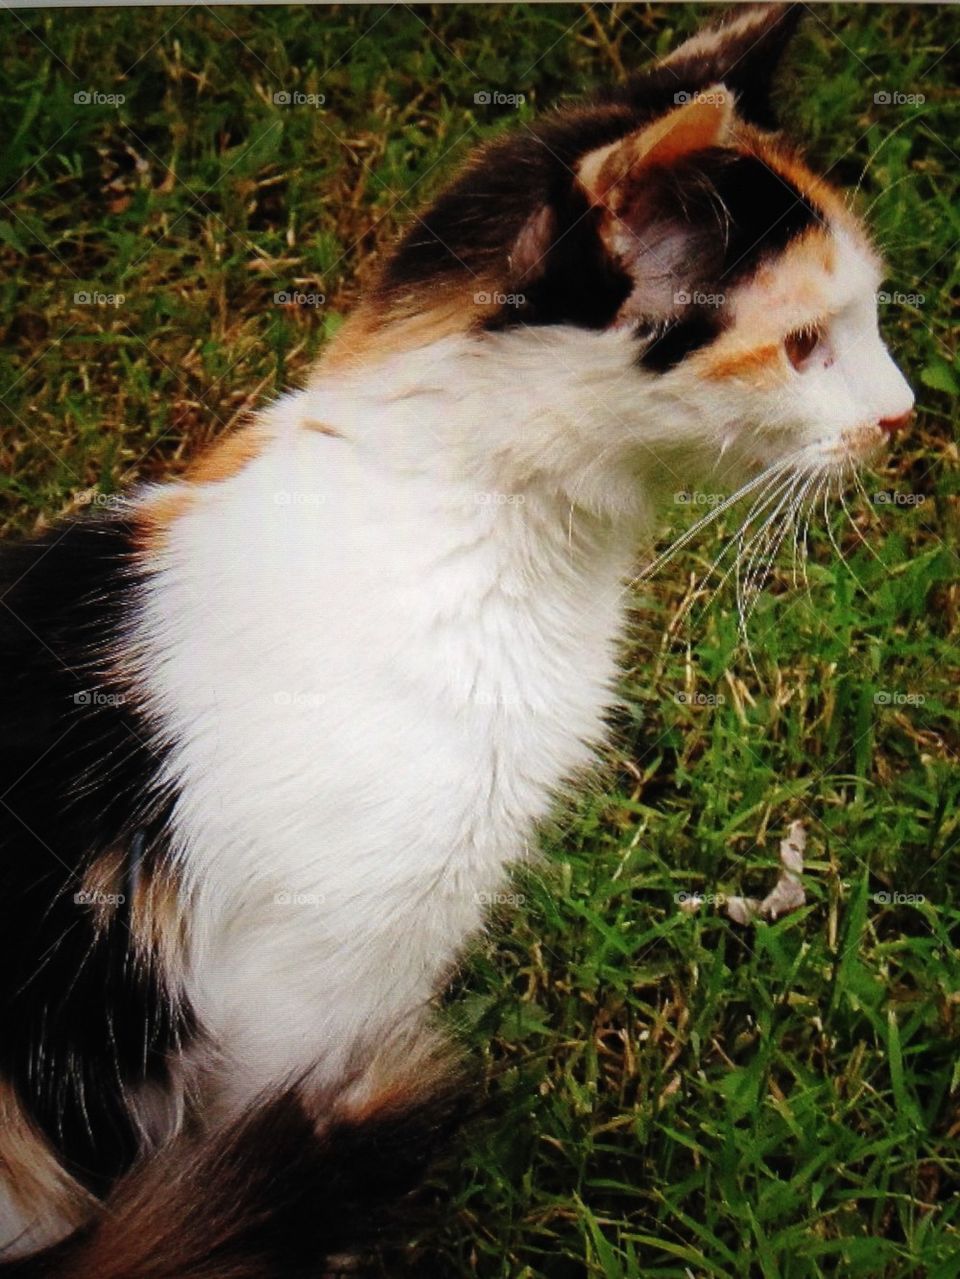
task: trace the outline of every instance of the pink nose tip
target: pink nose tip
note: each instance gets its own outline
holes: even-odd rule
[[[908,411],[896,417],[887,417],[880,419],[878,424],[880,428],[886,432],[892,437],[898,432],[904,429],[910,422],[913,416],[913,410]]]

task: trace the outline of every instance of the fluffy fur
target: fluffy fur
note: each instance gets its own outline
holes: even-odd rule
[[[14,672],[10,733],[32,717],[27,751],[12,747],[2,762],[10,783],[0,821],[9,934],[0,1072],[16,1136],[0,1149],[7,1175],[0,1206],[8,1258],[66,1238],[21,1273],[137,1279],[314,1274],[328,1256],[363,1243],[350,1160],[376,1161],[378,1131],[419,1150],[441,1114],[428,1009],[512,865],[526,858],[558,791],[592,762],[616,682],[626,576],[664,494],[702,483],[739,485],[767,467],[811,478],[870,455],[908,415],[913,398],[878,337],[874,297],[881,269],[857,219],[767,126],[770,75],[796,13],[762,5],[695,39],[633,84],[482,149],[402,242],[306,388],[281,399],[178,482],[132,495],[124,514],[15,549],[6,571],[3,657]]]

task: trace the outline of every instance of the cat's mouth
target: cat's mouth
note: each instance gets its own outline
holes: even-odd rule
[[[843,431],[838,435],[821,438],[803,446],[788,458],[781,458],[779,465],[789,465],[798,472],[807,473],[846,472],[850,467],[870,466],[886,454],[890,444],[890,434],[876,424],[861,424]],[[777,459],[755,453],[744,458],[747,473],[754,478],[778,465]]]
[[[890,436],[877,424],[872,423],[859,425],[843,432],[838,441],[827,451],[831,461],[850,463],[868,463],[876,461],[889,448]]]

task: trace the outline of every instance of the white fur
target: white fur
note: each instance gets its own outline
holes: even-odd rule
[[[765,28],[769,18],[765,3],[746,6],[744,12],[719,26],[711,27],[696,33],[665,58],[661,60],[661,65],[671,66],[673,63],[699,57],[712,57],[733,39],[738,38],[752,27]]]
[[[336,1081],[397,1025],[421,1016],[514,861],[521,860],[560,786],[591,760],[615,677],[624,577],[661,493],[686,487],[726,452],[749,457],[760,438],[781,456],[804,447],[825,462],[863,415],[900,411],[903,394],[878,350],[869,280],[855,263],[835,295],[851,330],[838,327],[836,372],[806,392],[790,369],[774,391],[708,387],[686,366],[659,378],[639,372],[631,335],[560,328],[457,337],[316,381],[263,415],[270,443],[240,474],[208,486],[170,529],[156,577],[145,596],[138,648],[158,731],[169,744],[168,773],[183,795],[175,815],[175,843],[193,913],[186,991],[216,1050],[211,1096],[230,1107],[293,1073],[313,1068],[318,1081]]]
[[[168,767],[184,796],[174,820],[194,921],[188,996],[226,1061],[218,1085],[237,1103],[279,1078],[314,1065],[321,1080],[339,1079],[355,1055],[426,1004],[502,882],[506,865],[520,857],[560,782],[590,760],[615,673],[622,577],[629,569],[640,509],[623,522],[578,511],[571,524],[569,498],[536,467],[559,447],[552,421],[537,432],[536,354],[522,349],[515,405],[501,389],[511,345],[505,338],[493,359],[477,359],[469,343],[457,340],[418,357],[400,357],[345,390],[321,387],[282,402],[269,417],[274,441],[242,474],[213,487],[172,529],[160,574],[143,604],[144,673],[159,722],[174,744]],[[339,440],[302,425],[310,420],[326,423],[345,435]],[[515,433],[525,418],[533,438],[525,444]]]
[[[40,1248],[50,1246],[66,1236],[75,1228],[76,1222],[55,1210],[55,1189],[46,1200],[38,1196],[27,1206],[5,1181],[0,1181],[0,1253],[4,1262],[28,1256]]]

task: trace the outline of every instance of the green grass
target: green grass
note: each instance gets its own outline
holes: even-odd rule
[[[729,590],[663,639],[689,587],[720,545],[711,533],[640,594],[612,766],[545,840],[553,868],[517,884],[525,903],[478,946],[447,1004],[473,1055],[484,1063],[491,1120],[469,1126],[444,1181],[442,1219],[390,1273],[541,1279],[581,1276],[874,1276],[943,1279],[960,1274],[960,975],[957,852],[957,450],[953,435],[960,224],[957,81],[960,10],[935,7],[814,5],[783,82],[784,117],[817,166],[860,193],[890,263],[889,290],[924,298],[881,306],[881,324],[918,392],[918,422],[866,491],[923,497],[911,504],[857,499],[831,519],[843,564],[817,518],[811,532],[810,592],[794,587],[788,562],[770,578],[750,627],[755,669],[739,644]],[[0,518],[7,533],[83,509],[132,481],[171,473],[250,408],[301,377],[394,234],[474,141],[566,94],[619,77],[697,26],[708,6],[265,8],[2,13],[0,79],[6,135],[0,157],[3,319]],[[738,928],[714,905],[686,915],[676,893],[765,892],[775,873],[777,841],[793,817],[808,823],[807,907],[775,924]],[[481,89],[526,95],[521,108],[475,105]],[[275,105],[275,91],[326,95],[324,107]],[[324,294],[320,306],[276,306],[275,291]],[[878,90],[924,94],[924,103],[875,105]],[[74,103],[76,91],[125,95],[122,105]],[[83,291],[125,296],[116,307],[77,304]],[[882,894],[923,895],[920,902],[883,901]]]

